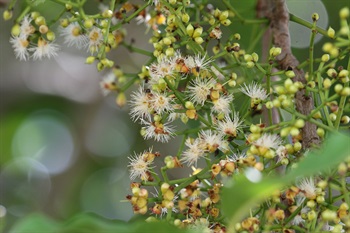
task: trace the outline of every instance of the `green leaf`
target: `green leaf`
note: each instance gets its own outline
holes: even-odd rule
[[[35,213],[30,215],[25,218],[20,220],[13,226],[9,232],[10,233],[34,233],[32,232],[41,233],[46,233],[57,232],[59,228],[59,223],[45,216],[38,213]]]
[[[272,176],[263,178],[262,180],[256,183],[251,183],[243,174],[237,177],[223,189],[222,200],[223,211],[230,223],[229,228],[246,216],[249,210],[259,204],[272,194],[274,190],[279,189],[295,181],[297,177],[305,177],[317,174],[320,172],[324,172],[342,162],[350,153],[350,149],[349,145],[350,139],[349,137],[341,134],[332,135],[323,145],[323,149],[316,150],[306,155],[304,159],[300,162],[296,168],[283,177]]]
[[[99,232],[110,233],[120,232],[127,233],[137,233],[141,232],[146,233],[161,233],[165,232],[178,233],[185,233],[190,231],[178,228],[164,221],[148,223],[144,221],[137,221],[133,223],[129,223],[118,220],[108,220],[94,214],[89,214],[85,213],[77,215],[73,217],[64,223],[60,223],[41,214],[37,213],[28,216],[15,224],[10,231],[10,233],[78,233],[76,232],[93,233]]]

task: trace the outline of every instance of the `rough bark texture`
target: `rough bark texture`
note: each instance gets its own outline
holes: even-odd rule
[[[293,55],[291,50],[290,35],[288,26],[289,24],[289,15],[285,1],[286,0],[258,0],[257,7],[257,13],[258,17],[267,17],[270,21],[270,27],[273,43],[275,47],[279,47],[282,49],[282,53],[277,58],[280,70],[293,70],[296,76],[293,79],[294,82],[299,81],[305,84],[306,80],[304,76],[304,71],[297,68],[299,62]],[[307,121],[302,131],[302,143],[305,149],[310,148],[313,144],[317,145],[321,142],[316,132],[317,126]],[[295,100],[297,111],[305,115],[309,115],[314,108],[314,103],[312,97],[305,95],[305,90],[301,90],[296,93]]]

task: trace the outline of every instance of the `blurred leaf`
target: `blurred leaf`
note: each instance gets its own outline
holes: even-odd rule
[[[15,224],[10,231],[10,233],[59,233],[72,233],[83,232],[85,233],[107,232],[140,233],[141,232],[148,233],[161,233],[165,232],[178,233],[184,233],[189,232],[178,228],[164,221],[148,223],[144,221],[140,221],[132,223],[128,223],[118,220],[108,220],[93,214],[89,214],[85,213],[77,215],[64,223],[60,223],[41,214],[36,213],[28,216]]]
[[[335,166],[345,159],[350,153],[350,148],[349,144],[350,138],[341,134],[337,134],[331,136],[323,145],[323,149],[314,151],[309,154],[299,163],[297,167],[290,172],[284,177],[265,177],[260,182],[254,183],[250,182],[244,175],[241,175],[224,188],[222,198],[222,204],[224,213],[229,220],[231,224],[239,222],[247,213],[249,209],[259,204],[264,200],[271,195],[274,190],[279,189],[292,182],[298,177],[305,177],[319,173]]]
[[[59,223],[45,216],[38,213],[35,213],[30,215],[25,218],[18,221],[12,228],[9,232],[10,233],[34,233],[32,232],[41,233],[46,233],[57,232],[59,228]]]

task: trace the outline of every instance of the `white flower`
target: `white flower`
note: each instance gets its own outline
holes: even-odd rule
[[[128,166],[130,169],[130,179],[133,180],[138,177],[142,179],[143,180],[147,180],[149,176],[148,174],[150,169],[152,168],[151,166],[153,162],[153,158],[151,158],[148,156],[151,152],[152,154],[152,149],[148,150],[150,151],[146,151],[142,153],[138,154],[135,153],[134,156],[130,156],[129,159],[130,161]]]
[[[276,151],[276,153],[278,157],[277,163],[278,161],[279,163],[282,159],[287,158],[287,154],[288,154],[286,149],[285,146],[282,145],[278,147]]]
[[[91,53],[96,53],[99,47],[103,42],[103,35],[101,29],[97,27],[93,27],[90,31],[88,37],[88,47]]]
[[[31,25],[31,23],[32,19],[30,15],[26,15],[23,19],[20,24],[20,34],[19,36],[24,39],[27,39],[28,37],[29,36],[35,32],[35,29],[33,25]]]
[[[301,191],[303,196],[304,196],[309,199],[315,199],[316,197],[316,187],[314,183],[314,179],[310,177],[309,179],[307,178],[305,178],[299,181],[297,185],[297,186]]]
[[[157,84],[160,78],[168,77],[172,77],[174,74],[174,63],[169,60],[166,58],[162,58],[161,60],[156,63],[152,63],[150,66],[149,71],[150,77],[151,75],[151,79],[149,82],[150,85]]]
[[[68,45],[69,46],[74,46],[80,49],[87,45],[89,40],[87,36],[86,35],[82,33],[82,29],[78,23],[77,22],[73,22],[64,28],[61,28],[61,34],[64,38],[64,43]]]
[[[115,78],[116,78],[114,73],[112,72],[111,72],[106,75],[105,75],[100,83],[100,87],[104,96],[108,95],[109,94],[111,90],[115,90],[116,88]]]
[[[132,93],[131,96],[131,102],[130,100],[131,109],[130,114],[133,121],[136,121],[143,118],[150,120],[151,116],[151,114],[150,114],[152,110],[151,105],[151,100],[153,95],[154,94],[145,92],[141,86],[137,91]]]
[[[17,59],[26,61],[27,60],[29,56],[28,47],[29,43],[27,39],[19,37],[13,37],[10,39],[10,43],[11,43],[14,50],[15,55]]]
[[[157,141],[160,142],[164,143],[169,141],[172,136],[173,138],[174,130],[172,126],[171,126],[167,123],[156,122],[152,122],[141,119],[141,123],[146,126],[144,128],[143,126],[144,134],[145,135],[143,135],[146,140],[152,138]]]
[[[213,105],[211,109],[212,112],[217,113],[222,113],[226,115],[230,113],[230,103],[232,102],[233,98],[233,96],[231,95],[221,95],[217,100],[213,101]]]
[[[260,138],[253,142],[253,146],[254,145],[258,147],[261,147],[269,149],[273,149],[277,150],[280,145],[282,144],[282,140],[281,139],[278,135],[272,134],[268,134],[264,133]]]
[[[231,119],[229,115],[226,115],[223,121],[218,121],[217,124],[217,130],[223,135],[227,135],[230,137],[236,137],[237,135],[237,131],[240,131],[240,127],[242,123],[242,122],[239,118],[239,114],[235,112],[233,116],[233,120]]]
[[[217,27],[213,29],[212,30],[210,33],[210,37],[217,39],[220,39],[222,36],[222,32],[220,28],[218,27]]]
[[[254,99],[265,100],[268,96],[265,89],[260,86],[256,83],[253,82],[248,85],[244,84],[244,87],[241,87],[240,89],[243,93],[247,95],[251,98]]]
[[[205,102],[210,94],[211,90],[215,85],[215,83],[216,83],[214,79],[206,79],[199,77],[195,78],[197,79],[191,81],[191,84],[188,88],[187,94],[188,94],[191,100],[192,101],[197,104],[199,104],[203,106]]]
[[[33,48],[28,49],[33,52],[33,54],[32,56],[34,60],[40,60],[45,57],[50,58],[54,56],[57,56],[57,52],[59,51],[58,45],[49,42],[42,38],[39,38],[38,41],[37,46]]]
[[[297,225],[304,224],[305,220],[301,217],[301,214],[307,214],[309,211],[310,210],[309,207],[305,206],[301,209],[300,213],[295,216],[291,222],[292,225]],[[296,200],[296,206],[299,207],[304,203],[305,197],[303,197],[297,196],[295,200]]]
[[[164,94],[158,93],[154,93],[151,102],[153,108],[157,113],[158,114],[162,114],[165,112],[171,112],[173,111],[172,102],[173,102],[172,99]]]
[[[185,64],[192,73],[198,74],[201,69],[206,70],[208,66],[212,61],[211,59],[207,59],[205,54],[202,58],[200,54],[195,55],[197,56],[187,56],[184,60]]]
[[[202,141],[202,142],[205,146],[206,151],[209,152],[214,152],[221,147],[223,141],[222,140],[222,136],[218,134],[217,134],[210,130],[205,131],[201,130],[203,131],[200,131],[200,137]]]
[[[188,148],[188,149],[184,151],[180,160],[180,161],[188,164],[188,166],[195,164],[195,166],[197,166],[197,162],[199,158],[203,157],[205,154],[205,150],[204,146],[199,138],[197,138],[194,140],[190,138],[187,138],[185,144]]]

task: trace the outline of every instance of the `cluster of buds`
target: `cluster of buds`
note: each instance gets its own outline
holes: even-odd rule
[[[147,189],[141,188],[139,183],[132,183],[131,185],[132,195],[129,195],[126,197],[130,202],[133,207],[133,210],[135,214],[143,214],[147,213],[148,209],[148,205],[147,207],[148,201],[148,193]]]

